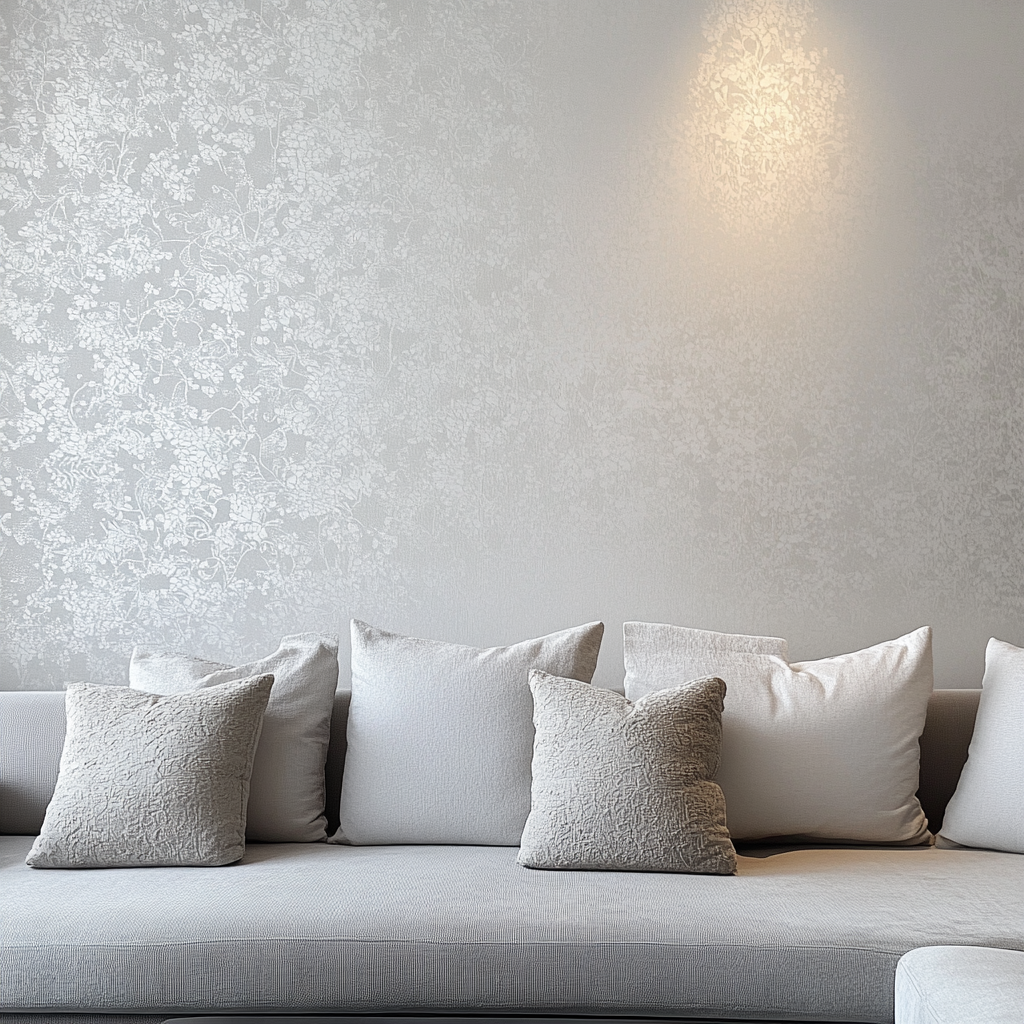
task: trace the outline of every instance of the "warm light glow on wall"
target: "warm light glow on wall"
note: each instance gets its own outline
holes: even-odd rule
[[[691,117],[687,124],[687,141],[700,196],[731,233],[743,236],[772,234],[789,228],[805,214],[823,211],[842,188],[845,123],[838,105],[844,93],[843,77],[826,64],[827,51],[805,50],[801,43],[812,21],[812,6],[805,0],[713,0],[705,20],[704,35],[711,45],[701,56],[700,67],[690,86]]]

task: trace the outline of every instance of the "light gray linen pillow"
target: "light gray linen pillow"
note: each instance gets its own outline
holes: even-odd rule
[[[728,666],[733,654],[752,654],[778,657],[788,663],[788,644],[785,639],[774,637],[725,633],[658,623],[628,621],[623,624],[626,696],[634,700],[640,695],[680,683],[684,680],[721,674],[722,665]]]
[[[529,670],[534,667],[590,683],[595,671],[604,625],[596,622],[507,647],[483,649],[395,634],[352,620],[352,693],[347,730],[347,749],[340,805],[340,827],[333,842],[357,844],[437,844],[518,845],[529,810],[533,743],[532,701],[528,681]]]
[[[900,638],[837,657],[789,665],[781,654],[748,653],[742,649],[747,638],[738,638],[733,649],[705,631],[658,625],[654,630],[625,629],[626,697],[635,700],[667,684],[710,674],[722,676],[728,688],[724,711],[721,766],[716,777],[725,795],[733,841],[787,837],[797,841],[902,844],[929,842],[927,822],[916,793],[919,782],[920,738],[933,685],[930,628],[925,627]]]
[[[946,809],[937,844],[966,846],[1024,854],[1024,650],[992,637],[987,644],[985,669],[977,717],[968,757],[955,792]]]
[[[272,674],[276,680],[270,698],[253,767],[246,837],[252,841],[283,842],[322,842],[326,837],[324,768],[329,740],[331,714],[338,680],[337,639],[309,633],[284,637],[277,651],[265,658],[240,666],[230,666],[182,655],[137,647],[132,655],[129,672],[130,687],[159,695],[189,692],[256,675]]]
[[[699,679],[649,694],[634,704],[619,694],[534,670],[529,678],[535,704],[534,719],[536,731],[532,769],[532,806],[522,837],[518,863],[532,868],[648,871],[735,874],[737,861],[726,824],[726,805],[721,789],[713,780],[719,761],[722,709],[726,686],[720,678]]]
[[[80,868],[146,866],[216,866],[235,862],[243,856],[249,781],[263,717],[274,680],[269,674],[175,696],[148,695],[128,688],[75,684],[66,691],[67,729],[56,786],[41,829],[25,861],[32,868]]]

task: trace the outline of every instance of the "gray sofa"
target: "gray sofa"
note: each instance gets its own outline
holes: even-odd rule
[[[893,1021],[896,963],[907,950],[930,945],[972,945],[1024,950],[1024,856],[926,847],[768,847],[741,849],[737,877],[532,870],[517,866],[514,847],[348,847],[323,844],[249,844],[243,861],[230,867],[35,871],[23,864],[54,785],[63,735],[63,693],[0,693],[0,1021],[125,1022],[210,1013],[421,1013],[575,1015],[821,1021]],[[923,737],[920,795],[934,832],[965,761],[980,690],[934,692]],[[346,694],[338,693],[327,770],[329,815],[337,810],[344,751]]]

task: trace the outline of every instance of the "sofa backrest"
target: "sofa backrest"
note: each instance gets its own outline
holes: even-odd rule
[[[56,782],[65,729],[63,691],[0,691],[0,834],[38,834]],[[926,726],[921,739],[921,766],[919,796],[933,832],[940,828],[945,807],[954,791],[967,755],[980,695],[980,689],[935,690],[930,699]],[[326,810],[329,836],[336,829],[345,754],[345,738],[349,698],[347,691],[339,691],[335,699],[326,769]]]
[[[968,755],[968,751],[974,728],[981,692],[981,688],[934,690],[930,697],[925,728],[920,740],[921,754],[918,796],[929,822],[929,828],[936,834],[941,827],[945,809],[955,790]]]

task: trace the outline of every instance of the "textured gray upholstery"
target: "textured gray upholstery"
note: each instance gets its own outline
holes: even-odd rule
[[[143,1014],[121,1013],[116,1014],[68,1013],[51,1013],[23,1011],[14,1013],[0,1013],[0,1024],[162,1024],[167,1018],[167,1014]]]
[[[907,953],[898,964],[895,985],[895,1024],[1019,1024],[1024,1018],[1024,952],[956,945],[919,948]]]
[[[0,838],[0,978],[4,978],[1,1011],[38,1007],[56,1011],[209,1012],[216,1009],[283,1010],[515,1009],[545,1011],[876,1021],[892,1021],[894,976],[899,956],[915,946],[966,943],[1024,949],[1024,856],[929,848],[767,850],[739,858],[738,876],[532,871],[516,866],[514,847],[340,847],[323,844],[252,844],[238,865],[226,868],[35,872],[23,865],[30,838]]]
[[[66,728],[64,691],[16,691],[0,693],[0,833],[34,835],[39,833],[47,807],[54,792]]]
[[[967,758],[981,693],[980,689],[935,690],[930,697],[925,728],[920,739],[921,757],[918,796],[929,822],[930,831],[937,834],[941,826],[945,808],[956,789],[960,775]]]
[[[332,836],[339,826],[340,801],[342,778],[347,747],[347,724],[348,712],[351,700],[351,691],[339,689],[335,695],[332,713],[330,738],[325,767],[326,806],[325,811],[327,836]]]

